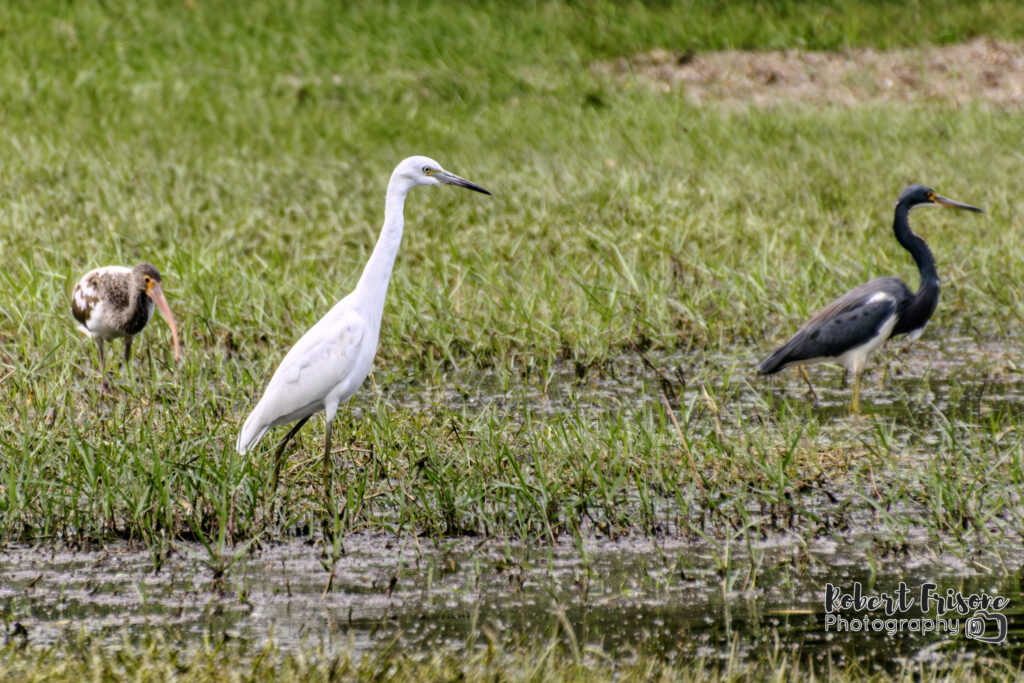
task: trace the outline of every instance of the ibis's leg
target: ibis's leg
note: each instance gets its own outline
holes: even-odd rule
[[[814,402],[816,403],[818,402],[818,398],[814,390],[805,366],[800,364],[799,369],[802,376],[808,387],[810,393]]]
[[[104,354],[104,341],[97,337],[95,339],[97,347],[100,367],[101,381],[101,393],[109,393],[109,386],[106,379],[106,374]]]
[[[122,372],[134,382],[134,376],[130,371],[130,360],[133,337],[131,336],[126,336],[124,344],[124,354]]]
[[[283,439],[275,452],[274,461],[274,467],[272,481],[271,493],[275,493],[278,482],[281,466],[283,462],[283,455],[286,447],[289,442],[305,423],[309,420],[311,416],[306,416],[298,421],[289,431]]]

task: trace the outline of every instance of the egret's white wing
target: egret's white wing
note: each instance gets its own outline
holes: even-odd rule
[[[324,409],[326,403],[345,400],[358,389],[368,373],[371,366],[375,349],[365,348],[375,342],[364,319],[355,312],[349,311],[339,316],[328,316],[308,331],[287,354],[275,372],[262,397],[243,427],[237,445],[240,452],[246,451],[257,442],[269,428],[297,420]]]

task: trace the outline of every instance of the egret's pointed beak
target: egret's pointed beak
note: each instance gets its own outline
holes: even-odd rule
[[[180,349],[176,325],[160,284],[154,280],[147,289],[146,294],[154,301],[162,315],[168,323],[171,329],[175,363],[180,359]]]
[[[938,194],[934,194],[932,198],[932,202],[940,206],[945,206],[968,210],[973,212],[984,213],[984,210],[970,205],[953,200]]]
[[[442,170],[433,175],[440,183],[463,187],[472,190],[488,195],[492,195],[492,193],[478,185],[447,171]]]

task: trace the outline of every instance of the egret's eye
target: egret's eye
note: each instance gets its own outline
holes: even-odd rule
[[[424,166],[422,170],[425,175],[429,175],[432,173],[432,169],[428,166]]]

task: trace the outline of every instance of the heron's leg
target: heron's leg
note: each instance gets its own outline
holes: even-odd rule
[[[841,389],[845,390],[848,385],[848,378],[849,370],[844,367],[843,372],[841,379]]]
[[[810,393],[814,402],[816,403],[818,402],[818,398],[811,382],[805,366],[803,365],[799,365],[799,371],[807,385]]]
[[[311,416],[306,416],[298,421],[289,431],[283,439],[275,452],[274,461],[274,467],[272,479],[271,493],[273,494],[276,490],[279,478],[280,469],[283,462],[283,455],[286,447],[289,442],[305,423],[309,420]]]
[[[859,405],[860,382],[861,378],[860,373],[855,371],[854,374],[854,381],[853,398],[851,406],[851,409],[854,414],[860,414]]]

